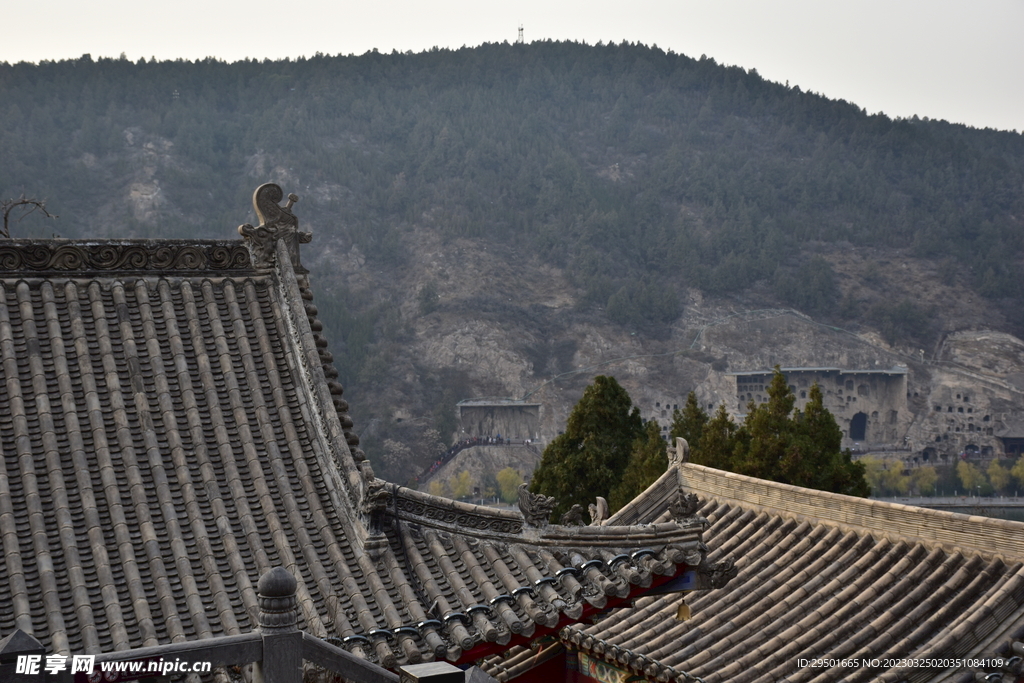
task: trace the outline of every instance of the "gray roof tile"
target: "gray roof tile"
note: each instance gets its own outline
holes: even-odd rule
[[[389,666],[439,657],[476,658],[551,631],[561,621],[585,618],[676,574],[703,556],[701,528],[663,520],[657,524],[590,527],[528,527],[521,515],[448,501],[376,480],[361,450],[322,329],[308,277],[283,235],[275,244],[261,247],[254,266],[243,242],[119,241],[87,242],[11,240],[0,244],[0,602],[0,638],[20,628],[42,641],[50,653],[99,652],[246,632],[257,626],[256,577],[281,565],[296,577],[300,627],[316,636],[340,638],[347,648]],[[643,549],[650,555],[622,561],[622,556]]]

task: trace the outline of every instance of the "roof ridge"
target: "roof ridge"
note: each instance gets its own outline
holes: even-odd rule
[[[755,478],[691,463],[678,464],[680,483],[684,489],[751,508],[758,509],[790,518],[810,519],[876,536],[883,535],[895,540],[918,541],[930,546],[939,545],[947,550],[1024,559],[1024,523],[924,508],[892,502],[868,499]]]
[[[150,271],[169,271],[181,274],[212,271],[237,273],[254,271],[248,250],[243,240],[117,239],[86,239],[78,240],[56,239],[17,239],[0,242],[0,276],[11,274],[21,275],[51,273],[67,274],[74,272],[82,275],[100,273],[134,273]]]

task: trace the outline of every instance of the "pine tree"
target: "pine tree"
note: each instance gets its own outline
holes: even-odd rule
[[[749,412],[743,426],[749,438],[749,444],[743,456],[735,461],[736,472],[759,478],[777,480],[785,476],[785,464],[787,453],[792,444],[792,433],[790,417],[796,399],[789,389],[784,375],[776,368],[772,381],[767,389],[769,400],[757,406]]]
[[[570,415],[565,432],[554,439],[544,451],[541,462],[533,476],[530,487],[531,492],[552,496],[558,501],[552,517],[557,518],[574,504],[580,504],[584,509],[599,496],[607,498],[614,486],[618,484],[626,467],[635,441],[644,434],[644,429],[638,408],[633,407],[630,396],[613,377],[599,376],[586,390]]]
[[[728,471],[733,471],[733,457],[737,444],[737,427],[730,417],[724,404],[720,404],[715,416],[703,427],[700,439],[695,445],[691,444],[690,462]]]
[[[616,511],[640,494],[666,471],[668,466],[667,451],[667,444],[661,436],[659,425],[656,421],[652,420],[647,423],[643,436],[636,440],[627,465],[620,481],[612,490],[608,499],[611,510]]]
[[[673,421],[670,431],[670,439],[673,444],[677,437],[685,438],[692,450],[698,446],[705,426],[709,421],[709,416],[698,404],[695,393],[691,391],[688,395],[684,409],[673,411]]]
[[[871,490],[866,481],[864,464],[852,461],[850,452],[841,448],[842,432],[831,413],[824,408],[822,392],[816,383],[810,389],[808,402],[801,413],[794,418],[794,439],[783,465],[783,480],[806,487],[860,496],[868,496]]]

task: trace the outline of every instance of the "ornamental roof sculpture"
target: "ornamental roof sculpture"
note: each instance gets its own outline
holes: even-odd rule
[[[298,230],[298,221],[277,185],[263,185],[253,195],[261,225],[238,228],[244,241],[121,240],[117,241],[15,240],[0,242],[0,603],[0,638],[22,628],[55,654],[94,653],[247,632],[258,626],[257,577],[279,565],[295,576],[300,628],[388,667],[441,657],[460,663],[505,650],[635,598],[707,562],[701,525],[672,519],[620,525],[546,525],[544,501],[527,499],[527,516],[448,500],[378,480],[360,447],[297,246],[311,238]]]

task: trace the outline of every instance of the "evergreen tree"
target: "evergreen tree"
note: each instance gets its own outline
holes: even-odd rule
[[[638,408],[634,407],[628,394],[613,377],[598,376],[586,390],[570,415],[565,432],[554,439],[545,450],[540,464],[534,473],[530,487],[532,492],[554,497],[559,502],[553,512],[553,518],[557,518],[574,504],[580,504],[584,509],[599,496],[608,498],[613,488],[619,483],[626,468],[635,441],[643,435],[644,429]]]
[[[737,427],[730,417],[724,404],[720,404],[715,415],[703,428],[700,439],[695,445],[691,444],[690,462],[728,471],[733,471],[733,460],[734,452],[738,444],[737,433]]]
[[[806,487],[867,497],[871,492],[866,481],[864,464],[852,461],[850,451],[841,448],[842,432],[831,413],[824,408],[822,392],[815,383],[810,389],[809,398],[803,412],[795,417],[793,444],[783,464],[782,480]]]
[[[842,433],[832,415],[824,408],[821,390],[816,384],[811,388],[808,401],[803,412],[794,411],[795,397],[777,366],[768,390],[769,400],[759,405],[750,404],[747,417],[742,426],[737,427],[730,418],[724,405],[720,406],[714,418],[704,426],[701,438],[696,448],[691,447],[691,462],[759,478],[811,488],[859,496],[868,496],[871,490],[865,477],[865,464],[852,461],[849,450],[841,449]]]
[[[691,391],[688,395],[684,409],[673,411],[673,421],[670,431],[670,439],[673,444],[677,437],[685,438],[690,447],[691,451],[698,446],[705,426],[709,420],[709,416],[698,404],[695,393]]]
[[[612,490],[608,498],[609,506],[613,512],[618,510],[640,494],[666,471],[668,466],[667,451],[667,444],[661,436],[659,425],[654,419],[647,423],[643,436],[636,440],[627,465],[620,481]]]
[[[790,417],[796,399],[789,389],[784,375],[776,368],[772,381],[767,389],[769,400],[757,406],[748,412],[744,425],[744,429],[749,437],[749,444],[742,458],[736,461],[736,472],[764,479],[780,480],[785,478],[787,455],[793,445],[793,432]]]

